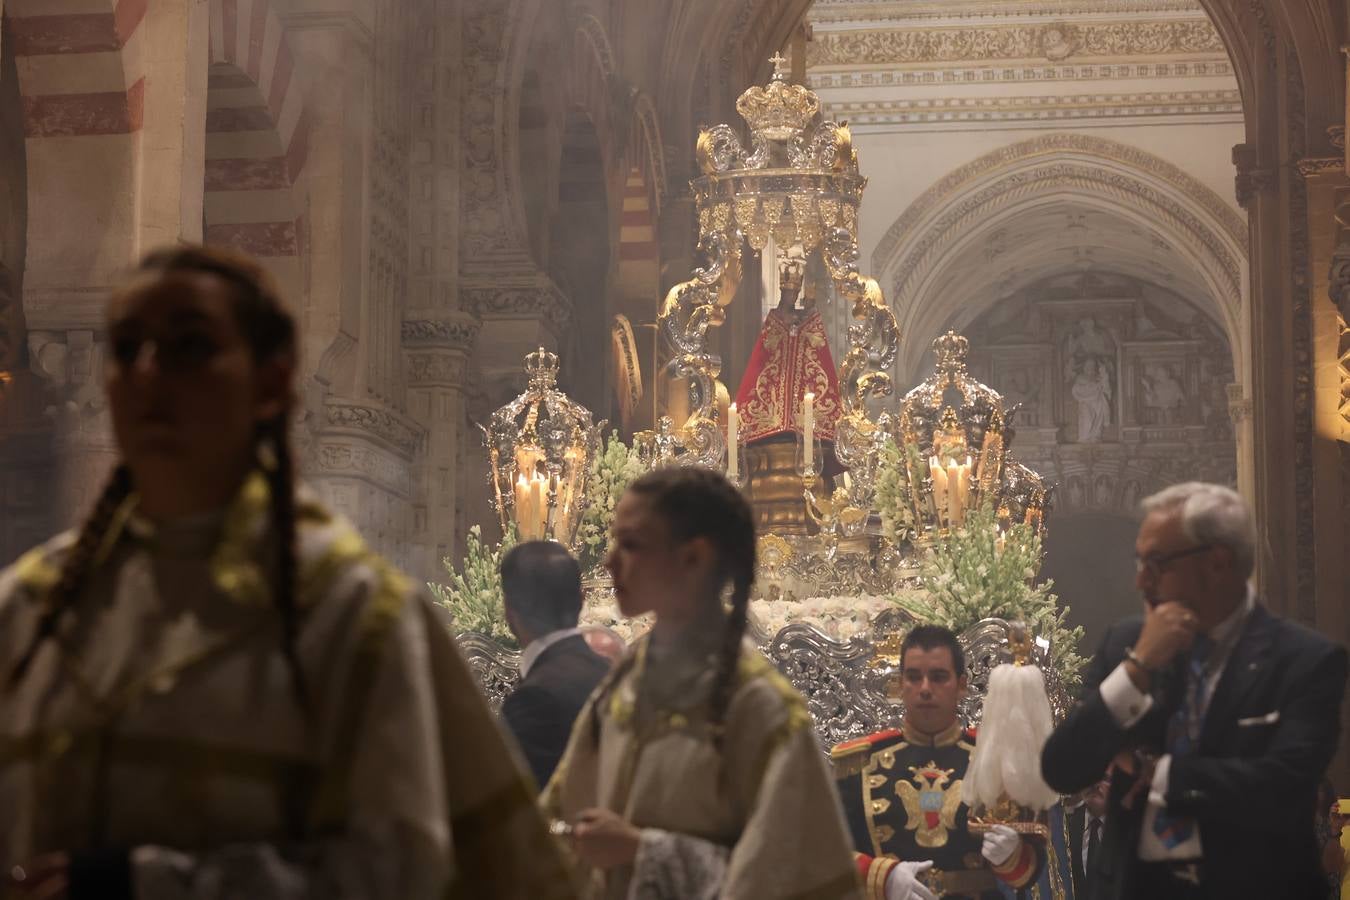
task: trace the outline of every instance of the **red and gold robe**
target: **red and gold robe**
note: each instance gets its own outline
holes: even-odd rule
[[[820,314],[814,311],[798,322],[773,309],[766,319],[737,392],[736,400],[740,421],[740,438],[747,443],[785,433],[802,431],[801,415],[805,393],[814,392],[814,434],[823,441],[833,442],[840,409],[840,395],[835,367]]]

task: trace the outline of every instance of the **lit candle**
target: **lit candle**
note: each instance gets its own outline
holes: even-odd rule
[[[545,536],[545,522],[547,513],[546,496],[547,479],[536,473],[531,482],[531,506],[532,510],[531,533],[531,539],[539,539]]]
[[[518,531],[523,538],[530,518],[530,488],[524,472],[521,472],[514,486],[514,496],[515,516]]]
[[[728,426],[727,430],[728,452],[728,462],[727,471],[728,477],[734,479],[738,477],[739,473],[738,446],[739,432],[739,425],[737,404],[731,403],[728,410]]]
[[[814,460],[814,404],[815,396],[813,392],[806,392],[803,399],[803,414],[804,468],[808,471],[813,470]]]
[[[960,466],[953,460],[948,465],[946,474],[947,480],[948,512],[950,527],[956,528],[961,522],[962,516],[960,490]]]
[[[932,491],[935,510],[940,517],[947,512],[947,475],[938,457],[932,456],[929,463],[932,482]]]

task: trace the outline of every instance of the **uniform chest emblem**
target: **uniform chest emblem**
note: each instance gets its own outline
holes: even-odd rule
[[[948,842],[950,829],[954,828],[958,809],[961,802],[961,779],[951,782],[954,769],[940,769],[934,761],[925,765],[909,767],[912,777],[909,782],[897,781],[896,792],[905,807],[907,819],[906,828],[916,832],[915,839],[919,847],[934,848],[945,846]]]

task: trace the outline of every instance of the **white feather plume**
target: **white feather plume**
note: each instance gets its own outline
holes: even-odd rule
[[[1042,673],[1036,666],[1003,664],[991,671],[977,741],[963,785],[963,799],[972,809],[979,806],[992,807],[1004,793],[1019,805],[1038,811],[1048,808],[1060,798],[1041,777],[1040,760],[1042,749],[1053,728],[1053,718]]]

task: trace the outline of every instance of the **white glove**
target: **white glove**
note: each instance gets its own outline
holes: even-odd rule
[[[900,862],[889,872],[885,885],[885,900],[937,900],[936,896],[925,886],[916,879],[918,874],[932,868],[934,862],[930,861]]]
[[[1017,832],[1008,825],[994,825],[984,834],[981,850],[982,857],[993,866],[997,867],[1006,863],[1020,847],[1021,839]]]

